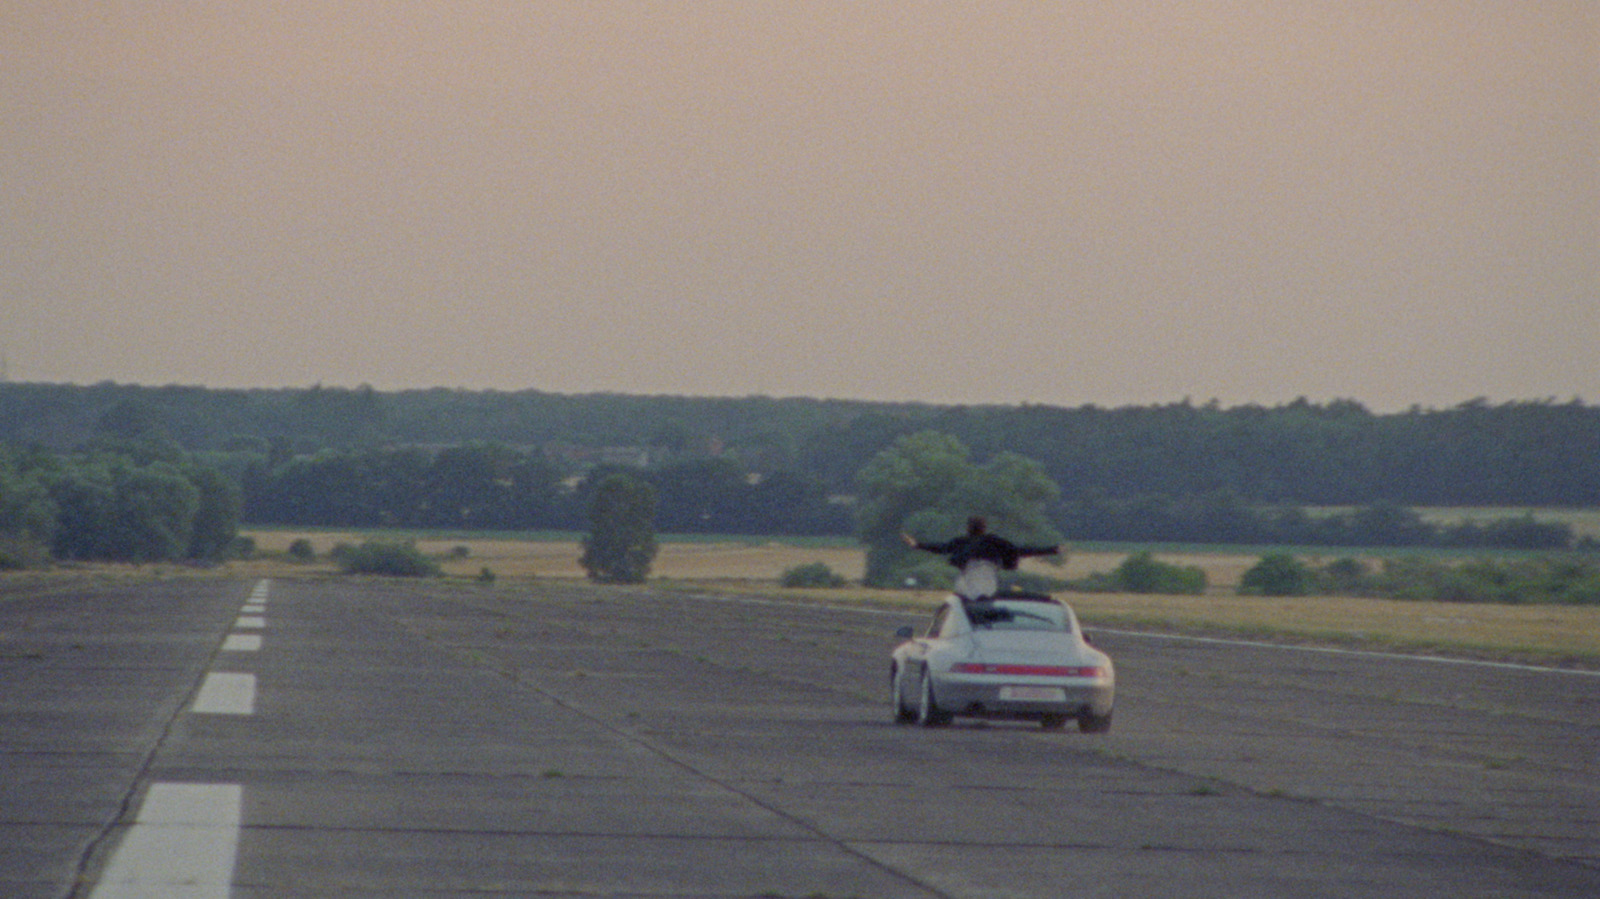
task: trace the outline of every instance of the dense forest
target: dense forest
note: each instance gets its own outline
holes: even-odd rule
[[[661,495],[657,526],[668,532],[850,534],[857,475],[874,456],[908,434],[929,431],[952,435],[980,460],[1008,452],[1036,461],[1061,490],[1051,515],[1070,538],[1248,542],[1559,546],[1571,540],[1563,529],[1522,519],[1443,530],[1422,525],[1409,506],[1600,507],[1600,408],[1575,401],[1471,402],[1449,408],[1378,414],[1352,401],[1228,407],[1187,402],[1148,407],[948,406],[791,398],[711,398],[434,389],[386,392],[365,388],[248,389],[0,383],[0,443],[17,452],[69,452],[111,441],[158,441],[226,474],[241,486],[244,522],[316,525],[382,525],[524,529],[577,527],[593,474],[621,467],[644,473]],[[1351,506],[1347,514],[1309,516],[1301,506]]]

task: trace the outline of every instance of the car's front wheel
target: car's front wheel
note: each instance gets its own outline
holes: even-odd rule
[[[920,680],[919,701],[916,720],[921,725],[925,727],[939,727],[949,723],[952,716],[947,712],[939,708],[933,692],[932,680],[925,670]]]

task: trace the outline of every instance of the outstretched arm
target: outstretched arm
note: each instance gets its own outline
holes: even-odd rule
[[[902,538],[907,545],[912,548],[940,554],[948,554],[953,550],[952,541],[944,543],[923,543],[917,540],[908,533],[902,532]]]

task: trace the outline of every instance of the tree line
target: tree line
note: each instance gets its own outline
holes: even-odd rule
[[[201,387],[0,383],[0,442],[67,450],[106,432],[128,436],[155,430],[188,451],[254,453],[269,467],[326,450],[453,446],[481,442],[541,453],[560,467],[588,467],[603,450],[627,448],[652,465],[722,457],[761,477],[786,472],[818,481],[834,495],[853,492],[855,472],[900,437],[928,429],[953,435],[981,458],[1008,451],[1037,461],[1061,488],[1063,500],[1232,494],[1251,504],[1449,506],[1600,506],[1600,408],[1577,400],[1471,401],[1453,407],[1380,414],[1350,400],[1224,407],[1215,402],[1118,407],[966,406],[766,397],[710,398],[433,389],[381,392],[369,388],[211,389]]]
[[[222,471],[172,447],[103,441],[68,454],[0,447],[0,569],[34,567],[48,560],[207,561],[226,556],[234,548],[243,501],[237,481]]]
[[[1186,402],[1149,407],[949,406],[756,397],[733,399],[446,390],[380,392],[367,388],[244,390],[118,385],[0,384],[0,445],[9,445],[12,460],[58,455],[67,467],[99,467],[92,483],[136,483],[175,471],[190,482],[215,477],[235,486],[242,521],[266,525],[581,530],[594,485],[608,472],[632,471],[649,482],[659,498],[655,523],[663,532],[816,535],[852,534],[863,508],[861,474],[880,453],[919,433],[946,434],[985,466],[998,459],[1026,459],[1055,490],[1042,512],[1050,527],[1074,540],[1322,545],[1563,547],[1573,543],[1569,528],[1520,516],[1448,526],[1428,524],[1409,508],[1415,505],[1600,506],[1600,408],[1574,401],[1472,402],[1446,409],[1376,414],[1351,401],[1223,408]],[[55,515],[98,505],[69,495],[57,477]],[[117,442],[147,447],[115,465],[103,454]],[[1307,505],[1350,507],[1334,515],[1306,511]]]

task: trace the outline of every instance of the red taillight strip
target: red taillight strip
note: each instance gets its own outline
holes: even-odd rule
[[[1095,666],[1072,667],[1062,666],[1007,664],[958,663],[951,667],[954,673],[1023,676],[1088,677],[1104,677],[1105,669]]]

